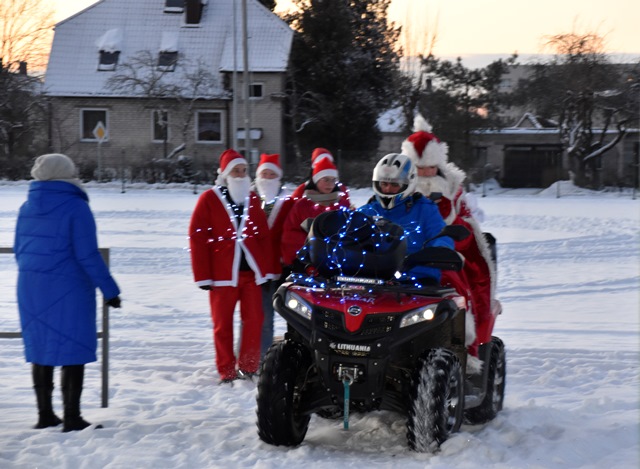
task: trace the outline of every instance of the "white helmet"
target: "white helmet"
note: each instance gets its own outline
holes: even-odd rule
[[[391,153],[384,156],[376,165],[373,172],[372,184],[373,190],[379,202],[388,209],[392,208],[401,200],[410,196],[414,193],[417,183],[417,171],[409,156],[402,154]],[[387,194],[382,191],[380,185],[381,182],[396,183],[400,185],[400,189],[398,193],[394,194]]]

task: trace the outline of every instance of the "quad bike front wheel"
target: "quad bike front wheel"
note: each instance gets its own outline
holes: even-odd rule
[[[448,438],[450,434],[458,430],[462,422],[464,402],[464,379],[462,369],[458,359],[451,351],[444,349],[432,349],[420,361],[414,377],[410,398],[409,414],[407,424],[407,435],[409,446],[412,450],[420,452],[433,452]]]
[[[258,433],[261,440],[272,445],[296,446],[302,442],[307,432],[310,416],[302,413],[300,407],[300,400],[301,390],[310,361],[308,352],[304,347],[289,341],[285,340],[273,345],[265,356],[257,386],[257,419]]]
[[[464,415],[465,423],[470,424],[480,424],[485,423],[495,418],[497,414],[503,407],[504,396],[506,381],[506,358],[504,345],[501,339],[497,337],[492,337],[491,346],[491,350],[485,397],[479,406],[467,410]]]

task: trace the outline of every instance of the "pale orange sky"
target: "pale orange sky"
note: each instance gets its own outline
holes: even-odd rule
[[[402,24],[410,17],[409,30],[423,31],[430,36],[435,28],[438,38],[434,51],[437,56],[466,56],[474,54],[530,54],[541,53],[545,36],[571,32],[596,32],[607,39],[607,52],[614,54],[631,54],[640,58],[640,0],[538,0],[534,2],[507,0],[393,0],[390,9],[390,18]],[[59,21],[95,3],[95,0],[53,0],[57,13],[56,17]],[[278,0],[277,10],[283,10],[291,5],[291,0]]]

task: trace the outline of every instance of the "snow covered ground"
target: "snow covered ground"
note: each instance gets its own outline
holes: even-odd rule
[[[562,198],[556,198],[556,189],[508,191],[492,188],[479,202],[487,217],[482,227],[498,237],[499,293],[504,309],[494,333],[505,341],[507,353],[507,382],[505,408],[494,421],[482,426],[464,426],[434,454],[418,454],[407,450],[404,418],[388,411],[352,416],[349,431],[342,430],[342,422],[313,417],[304,443],[294,449],[270,446],[258,440],[255,422],[255,384],[240,381],[233,387],[217,385],[207,295],[192,284],[186,238],[187,225],[197,197],[190,188],[128,188],[124,194],[117,185],[91,185],[88,189],[99,230],[100,246],[111,248],[112,271],[123,291],[123,310],[111,310],[111,328],[109,408],[100,408],[100,362],[88,365],[83,404],[84,417],[106,428],[63,434],[58,429],[32,430],[37,417],[29,367],[23,360],[21,339],[0,339],[0,467],[130,468],[343,467],[462,468],[637,468],[640,464],[639,400],[640,200],[632,200],[630,194],[597,194],[561,187]],[[19,331],[15,292],[15,265],[11,255],[0,255],[0,331]],[[0,246],[11,246],[17,210],[26,197],[27,183],[0,183]],[[357,206],[365,202],[371,192],[362,189],[351,194]],[[59,376],[56,370],[55,409],[60,412]],[[275,334],[282,334],[285,325],[278,317]]]

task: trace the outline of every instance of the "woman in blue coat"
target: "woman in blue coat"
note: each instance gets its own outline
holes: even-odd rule
[[[407,238],[407,254],[412,254],[427,246],[441,246],[453,249],[454,245],[452,239],[448,237],[441,237],[431,240],[445,228],[445,223],[436,205],[430,200],[415,191],[417,179],[416,169],[408,156],[400,154],[388,154],[377,163],[373,173],[372,184],[375,195],[368,203],[357,210],[371,216],[379,216],[403,227]],[[419,283],[439,283],[442,274],[439,269],[422,266],[416,266],[404,273],[401,280]]]
[[[82,393],[85,363],[96,361],[97,338],[95,289],[99,288],[110,306],[120,308],[119,290],[98,250],[95,220],[88,204],[88,197],[76,175],[76,167],[71,159],[61,154],[47,154],[37,158],[31,172],[35,180],[30,184],[27,201],[20,208],[16,227],[14,249],[18,267],[17,296],[26,361],[32,363],[32,375],[40,419],[34,428],[44,428],[63,424],[63,431],[79,430],[90,426],[80,415],[80,397]],[[61,366],[61,382],[64,411],[64,422],[57,417],[52,409],[53,371],[55,366]]]

